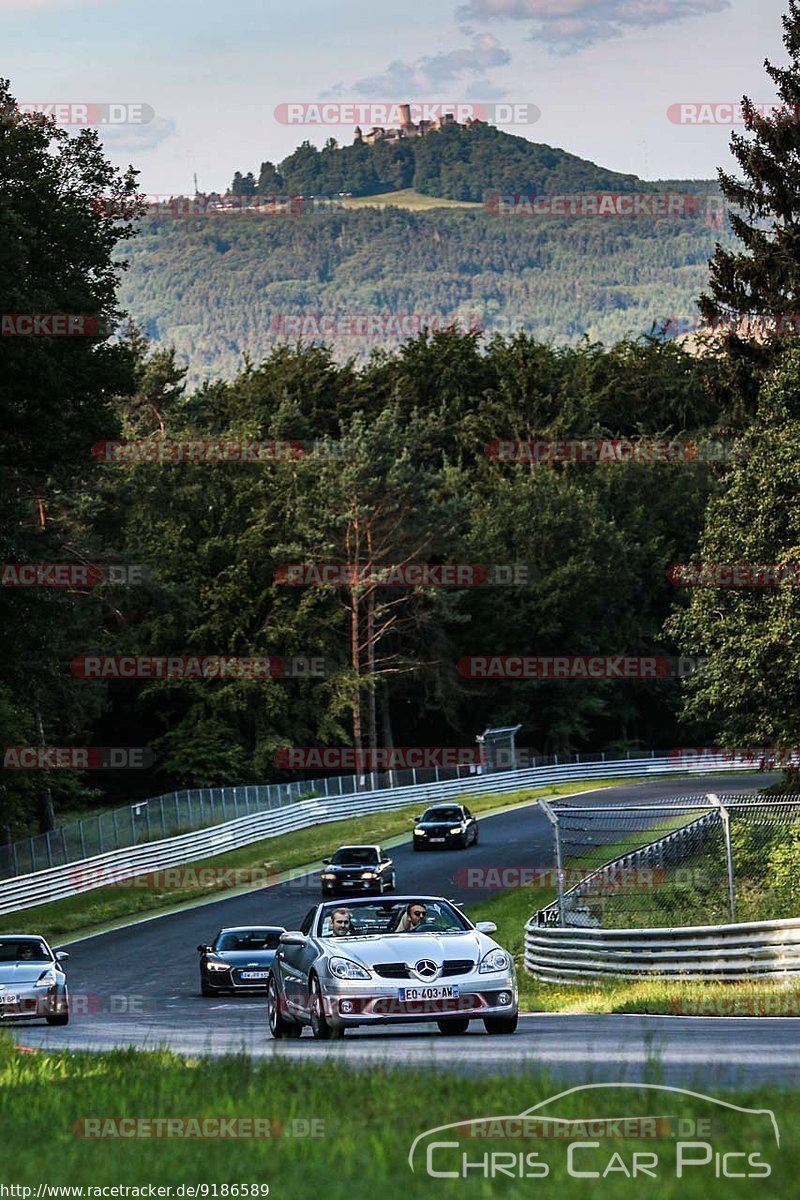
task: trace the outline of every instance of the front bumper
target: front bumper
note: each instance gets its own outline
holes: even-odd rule
[[[456,846],[461,846],[465,839],[466,833],[451,834],[449,830],[445,832],[434,832],[421,836],[415,832],[413,836],[413,843],[416,848],[424,848],[441,849]]]
[[[268,982],[269,968],[264,967],[265,977],[260,980],[242,980],[238,978],[236,971],[216,972],[203,972],[202,978],[204,982],[211,990],[242,993],[257,992],[266,992]]]
[[[350,880],[322,881],[321,886],[322,896],[343,896],[349,894],[367,893],[380,890],[380,879],[365,880],[356,879]]]
[[[66,1015],[68,1011],[68,1002],[66,993],[61,989],[31,987],[27,985],[17,990],[0,993],[0,1023],[21,1020],[41,1019],[50,1016]],[[1,999],[10,994],[16,996],[14,1004]]]
[[[453,999],[399,1001],[400,984],[378,983],[374,981],[348,981],[344,987],[339,980],[320,980],[326,1017],[331,1025],[342,1027],[372,1024],[400,1024],[436,1021],[448,1017],[479,1019],[486,1017],[512,1017],[518,1012],[518,991],[515,973],[473,974],[467,976],[447,978],[446,983],[459,986],[459,998]],[[406,981],[404,986],[414,985],[414,981]]]

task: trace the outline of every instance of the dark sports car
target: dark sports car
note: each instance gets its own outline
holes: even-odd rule
[[[247,926],[220,929],[211,945],[202,944],[197,947],[200,956],[200,986],[202,995],[208,996],[222,992],[266,991],[268,974],[285,927],[273,926]]]
[[[10,934],[0,936],[0,1022],[23,1019],[45,1018],[49,1025],[66,1025],[69,1020],[69,999],[66,977],[61,963],[70,956],[66,951],[53,951],[42,937],[24,934]]]
[[[460,804],[438,804],[427,809],[421,817],[415,818],[415,826],[413,834],[413,849],[419,851],[431,848],[448,848],[456,847],[465,848],[478,843],[478,824],[468,808]]]
[[[396,878],[392,859],[377,845],[351,845],[338,848],[332,858],[324,860],[326,865],[320,876],[322,895],[341,895],[358,892],[383,894],[384,890],[395,890]]]

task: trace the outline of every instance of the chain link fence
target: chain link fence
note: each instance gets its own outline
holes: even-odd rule
[[[757,797],[747,794],[676,797],[661,803],[591,807],[539,801],[551,821],[554,839],[554,865],[559,898],[537,914],[537,923],[614,929],[709,925],[800,917],[800,799],[796,795]]]

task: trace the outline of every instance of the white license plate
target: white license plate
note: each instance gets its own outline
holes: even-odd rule
[[[443,843],[446,839],[443,837],[433,837],[428,840],[433,843]]]
[[[12,993],[2,993],[0,996],[0,1003],[8,1005],[17,1005],[20,1001],[20,996]]]
[[[399,988],[399,998],[401,1002],[459,998],[459,985],[434,985],[428,986]]]
[[[242,979],[265,979],[269,976],[267,971],[243,971],[240,973]]]

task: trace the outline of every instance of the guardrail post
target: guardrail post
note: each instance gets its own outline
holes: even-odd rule
[[[165,813],[164,808],[164,799],[163,794],[159,799],[160,809],[161,831],[164,836],[166,835]]]
[[[87,857],[83,824],[84,825],[83,819],[78,824],[79,839],[81,848],[81,858],[84,859]],[[49,841],[49,834],[48,839]]]
[[[554,811],[546,801],[539,799],[538,803],[551,823],[553,829],[555,844],[557,875],[558,904],[559,910],[559,925],[563,927],[565,923],[564,898],[564,874],[560,833],[558,818]]]
[[[716,794],[707,794],[707,799],[718,809],[722,823],[727,865],[729,914],[731,922],[735,922],[735,883],[730,830],[730,816],[726,807]]]

